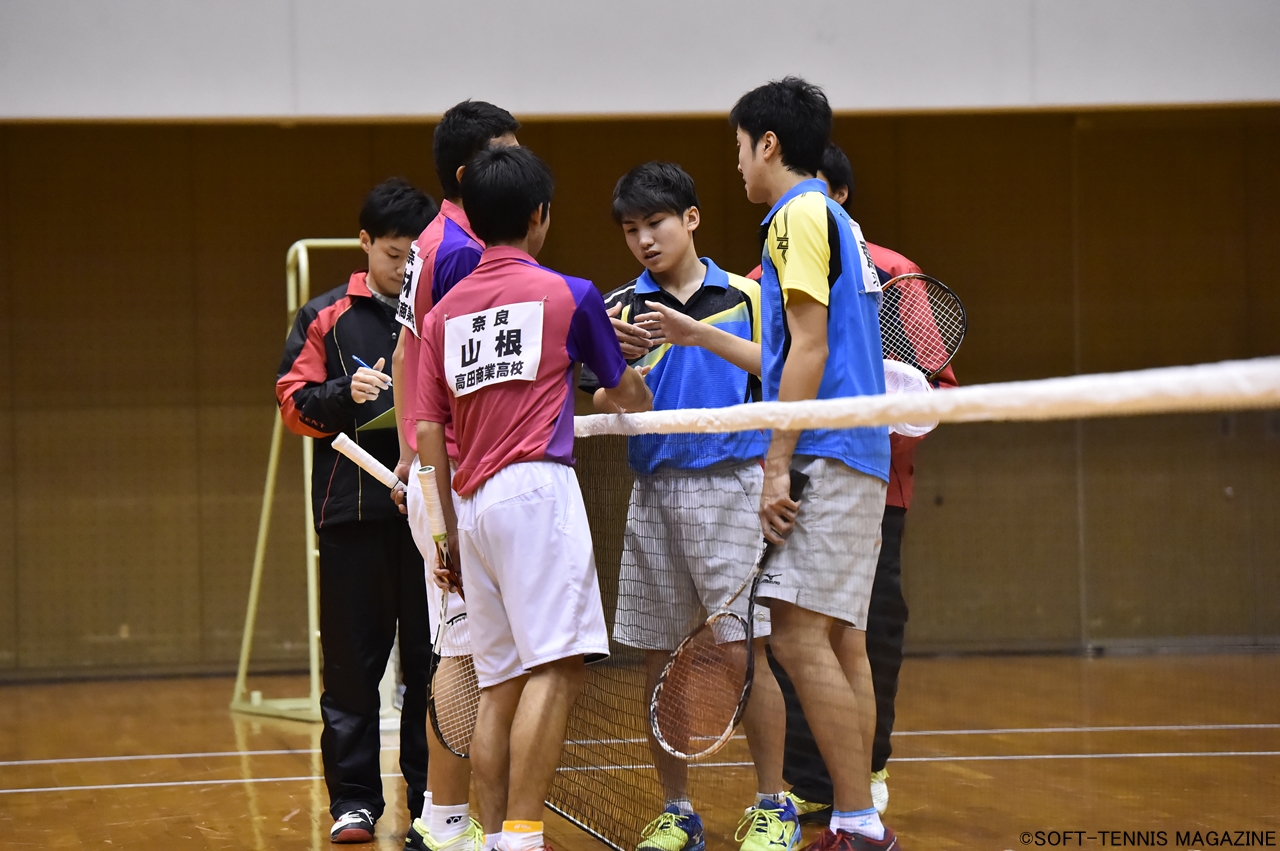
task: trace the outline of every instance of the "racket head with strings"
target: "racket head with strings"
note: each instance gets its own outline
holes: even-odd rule
[[[777,550],[773,544],[766,544],[754,568],[725,603],[682,641],[672,653],[659,676],[650,700],[650,727],[656,741],[667,753],[684,760],[694,760],[712,755],[727,743],[741,720],[751,693],[754,679],[754,619],[757,593],[762,572]],[[791,470],[790,498],[798,503],[809,478],[803,473]],[[745,618],[728,609],[748,585],[751,589]]]
[[[434,732],[441,743],[450,751],[460,757],[469,757],[477,717],[480,691],[472,657],[466,613],[447,619],[443,618],[438,630],[433,654],[435,669],[432,676],[428,706],[428,714]]]
[[[919,272],[898,276],[887,282],[882,289],[879,313],[883,354],[885,358],[909,364],[933,379],[955,356],[967,330],[967,315],[963,305],[954,291],[936,279]]]
[[[477,716],[480,691],[472,657],[467,615],[463,613],[452,618],[448,617],[449,592],[443,590],[436,636],[433,643],[434,669],[432,673],[428,703],[428,714],[433,730],[440,741],[448,750],[460,757],[468,757]],[[418,470],[428,521],[440,563],[456,574],[456,570],[451,563],[447,542],[447,529],[436,484],[434,467],[424,466]]]

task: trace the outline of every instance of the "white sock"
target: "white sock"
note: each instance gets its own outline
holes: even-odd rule
[[[755,798],[755,805],[758,806],[765,800],[780,804],[784,801],[785,791],[781,791],[773,793],[763,793],[757,792]]]
[[[681,815],[693,815],[695,812],[690,800],[686,798],[667,800],[664,808],[668,808],[675,806]]]
[[[872,840],[882,840],[885,834],[885,829],[876,810],[873,806],[867,810],[843,812],[833,810],[830,822],[831,831],[843,830],[847,832],[860,834]]]
[[[438,843],[442,844],[462,834],[465,830],[469,822],[469,805],[465,803],[451,806],[441,805],[433,806],[430,824],[430,832],[433,839]]]
[[[424,802],[422,811],[419,818],[423,825],[429,827],[431,822],[432,804],[432,793],[429,791],[424,794]]]
[[[503,824],[500,845],[501,851],[537,851],[544,846],[543,821],[519,821],[505,820]]]
[[[484,839],[483,851],[496,851],[500,839],[502,834],[499,832],[497,833],[486,833]]]

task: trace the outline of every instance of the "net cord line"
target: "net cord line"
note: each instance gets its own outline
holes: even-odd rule
[[[1280,356],[1197,365],[969,386],[933,393],[877,395],[825,400],[750,403],[714,409],[689,409],[627,414],[601,414],[575,417],[575,437],[693,432],[721,433],[759,429],[797,430],[886,425],[903,422],[936,421],[942,422],[1033,421],[1168,413],[1280,408]]]

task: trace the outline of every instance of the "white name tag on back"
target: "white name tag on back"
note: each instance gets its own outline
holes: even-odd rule
[[[533,381],[536,377],[540,362],[543,331],[543,301],[535,301],[500,306],[475,313],[445,317],[444,356],[445,377],[457,398],[485,387],[509,381]]]
[[[420,337],[419,330],[416,320],[415,311],[416,294],[422,266],[421,256],[417,245],[412,245],[407,260],[400,294],[397,307],[397,320],[410,329],[415,337]]]
[[[858,223],[850,219],[850,224],[861,260],[861,272],[863,284],[863,291],[867,293],[878,293],[882,291],[882,285],[865,239]]]

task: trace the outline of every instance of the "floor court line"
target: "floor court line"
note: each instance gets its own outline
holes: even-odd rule
[[[1189,732],[1280,729],[1280,723],[1257,723],[1252,724],[1150,725],[1072,727],[969,729],[910,731],[894,731],[896,737],[1040,734],[1130,732]],[[86,763],[100,763],[193,758],[222,758],[247,756],[304,755],[319,753],[319,749],[276,749],[272,750],[228,751],[33,759],[0,761],[0,768],[24,766]],[[593,740],[568,740],[565,745],[626,744],[644,743],[646,739],[637,737]],[[395,744],[383,744],[384,749],[396,749]],[[733,740],[745,739],[743,735],[736,735]]]
[[[1280,751],[1210,751],[1206,752],[1154,752],[1140,753],[996,755],[983,755],[893,758],[896,763],[914,763],[1004,761],[1172,758],[1280,756]],[[52,787],[0,788],[0,795],[10,794],[123,790],[132,789],[296,782],[323,780],[320,775],[287,777],[214,779]],[[647,770],[653,766],[645,764],[626,765],[561,767],[560,771],[576,772],[635,770]],[[690,764],[692,768],[727,768],[750,767],[753,763],[745,761]],[[400,777],[398,773],[383,773],[381,777]]]

